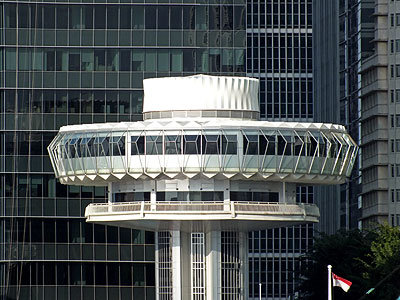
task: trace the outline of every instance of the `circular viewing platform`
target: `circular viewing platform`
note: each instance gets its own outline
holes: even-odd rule
[[[115,225],[123,224],[124,227],[128,227],[152,231],[169,230],[179,230],[189,232],[196,230],[208,231],[223,230],[252,231],[289,225],[318,222],[319,214],[319,210],[317,206],[312,204],[291,204],[271,202],[249,202],[235,201],[203,202],[198,201],[182,202],[175,201],[169,202],[148,202],[142,201],[140,202],[98,203],[89,205],[86,209],[85,216],[88,222],[101,222],[102,224]]]
[[[87,221],[150,230],[180,230],[190,232],[214,230],[236,230],[240,232],[318,221],[319,213],[317,206],[296,203],[296,185],[336,184],[343,183],[352,170],[359,148],[343,126],[332,124],[297,122],[272,122],[259,120],[259,83],[256,78],[197,75],[185,77],[157,78],[144,80],[144,100],[143,105],[144,121],[63,126],[48,147],[51,161],[57,178],[64,184],[108,187],[108,204],[91,204],[86,208]]]
[[[127,123],[114,123],[66,126],[61,128],[59,133],[49,147],[50,157],[57,176],[62,183],[82,185],[105,185],[109,182],[128,180],[204,178],[239,180],[259,180],[296,182],[306,184],[341,184],[351,172],[358,148],[343,126],[330,124],[253,121],[222,119],[209,119],[179,120],[169,119]]]

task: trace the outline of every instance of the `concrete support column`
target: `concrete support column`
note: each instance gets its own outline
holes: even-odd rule
[[[231,208],[230,203],[230,182],[227,180],[225,180],[224,183],[224,192],[223,190],[224,198],[224,211],[230,211]]]
[[[108,199],[108,203],[111,204],[114,202],[113,195],[113,187],[112,183],[108,183],[108,193],[107,197]],[[110,204],[108,207],[108,211],[111,212],[112,212],[112,207]]]
[[[181,258],[181,251],[183,252],[187,249],[182,249],[181,240],[181,231],[171,231],[172,237],[171,245],[172,249],[172,299],[180,300],[182,299],[181,286],[181,265],[183,262]]]
[[[296,184],[295,184],[288,182],[282,182],[282,189],[281,194],[282,196],[279,201],[285,203],[292,204],[296,203]]]
[[[221,240],[221,233],[216,231],[212,231],[206,234],[206,245],[205,249],[206,261],[206,300],[216,300],[220,299],[221,282],[220,273],[221,275],[220,264]]]
[[[157,198],[156,200],[157,187],[157,183],[158,182],[154,181],[152,182],[151,183],[151,187],[150,198],[151,206],[151,210],[156,210],[156,204]]]
[[[112,183],[108,183],[108,192],[107,196],[108,200],[108,203],[112,203],[113,202],[113,198],[112,187],[113,186]]]
[[[177,297],[172,299],[177,299],[181,300],[191,299],[191,279],[192,281],[191,274],[191,234],[184,232],[179,232],[180,236],[180,243],[181,241],[180,248],[181,252],[180,261],[180,283],[181,289],[180,293],[180,298]]]
[[[159,294],[159,284],[160,286],[159,279],[159,249],[158,236],[158,232],[155,232],[155,276],[156,294],[156,300],[158,300],[160,299]]]

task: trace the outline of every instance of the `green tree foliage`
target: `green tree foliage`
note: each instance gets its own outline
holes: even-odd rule
[[[362,232],[357,230],[347,231],[340,231],[333,235],[322,235],[316,239],[312,248],[302,259],[302,269],[300,274],[299,299],[304,300],[316,300],[327,299],[327,265],[331,264],[335,274],[352,281],[353,285],[347,293],[337,287],[333,288],[335,300],[355,300],[359,299],[372,300],[395,300],[400,294],[400,228],[383,225],[370,232]],[[365,293],[371,288],[376,288],[369,295]]]
[[[362,276],[365,270],[365,262],[369,260],[368,254],[374,234],[371,233],[365,234],[357,230],[347,231],[342,230],[333,235],[327,235],[323,234],[319,237],[315,239],[313,247],[310,250],[303,258],[302,263],[300,291],[300,299],[305,300],[316,300],[327,299],[327,287],[328,283],[327,270],[327,265],[332,265],[334,273],[353,282],[352,287],[347,294],[339,288],[334,288],[335,300],[357,299],[365,293],[365,281]]]
[[[377,228],[376,231],[376,238],[371,243],[370,251],[368,254],[368,260],[366,261],[362,260],[366,270],[363,276],[368,285],[376,289],[364,299],[374,299],[391,300],[396,299],[400,294],[400,228],[385,225]]]

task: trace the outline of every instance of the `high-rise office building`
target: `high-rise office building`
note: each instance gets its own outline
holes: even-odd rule
[[[314,77],[315,121],[324,122],[335,122],[345,125],[353,138],[360,144],[370,144],[362,140],[366,134],[361,128],[361,124],[371,117],[362,114],[362,77],[361,72],[367,59],[373,51],[374,27],[374,11],[375,1],[363,0],[327,1],[313,1],[314,17],[314,29],[313,33],[314,43]],[[329,233],[333,233],[340,228],[356,228],[360,226],[362,221],[366,216],[360,209],[364,200],[370,197],[366,193],[364,181],[361,177],[361,170],[365,171],[364,160],[368,154],[361,150],[349,181],[339,187],[323,187],[316,190],[315,198],[327,201],[317,201],[321,208],[321,220],[325,220],[320,225],[321,230]]]
[[[280,121],[313,121],[313,112],[312,39],[312,0],[247,0],[247,40],[246,73],[248,77],[255,77],[260,79],[260,119]],[[249,234],[249,266],[251,275],[249,293],[250,299],[259,299],[259,283],[261,283],[261,296],[267,299],[286,299],[293,298],[296,290],[296,279],[300,266],[299,258],[308,248],[312,244],[313,236],[313,225],[302,225],[297,227],[281,228],[254,232]],[[313,186],[299,186],[296,192],[297,202],[314,203],[314,198]]]
[[[144,295],[151,299],[154,291],[152,277],[154,258],[154,236],[151,232],[132,231],[86,224],[82,218],[83,208],[91,201],[105,202],[106,196],[105,188],[67,187],[59,184],[54,178],[45,149],[61,125],[107,122],[133,121],[142,119],[142,78],[189,75],[199,73],[247,76],[260,78],[260,107],[262,119],[293,121],[311,121],[313,113],[311,59],[312,35],[311,0],[262,1],[226,0],[171,1],[117,0],[72,0],[68,1],[2,1],[0,5],[1,80],[0,125],[1,228],[2,236],[1,293],[10,299],[28,294],[39,299],[55,296],[60,299],[104,297],[110,299],[127,295]],[[312,227],[304,226],[251,233],[249,237],[250,263],[254,275],[249,297],[258,298],[258,283],[262,282],[262,294],[271,299],[284,299],[294,292],[293,271],[298,269],[297,259],[312,241]],[[313,188],[304,186],[297,189],[297,199],[307,202],[313,202]]]
[[[378,223],[388,223],[393,226],[400,226],[400,187],[398,179],[400,175],[400,167],[398,155],[400,148],[398,136],[398,129],[400,125],[400,120],[397,106],[400,102],[399,78],[400,74],[400,38],[397,29],[400,24],[400,4],[393,1],[375,1],[374,10],[371,19],[373,26],[374,37],[372,42],[373,52],[363,63],[361,67],[361,76],[362,80],[361,99],[362,166],[363,170],[362,175],[363,184],[362,211],[361,221],[364,227],[370,227]]]
[[[154,248],[154,233],[87,224],[82,217],[84,209],[90,202],[105,202],[106,190],[102,187],[82,187],[61,185],[55,180],[46,149],[61,125],[138,120],[142,119],[142,78],[174,75],[178,76],[196,73],[214,73],[230,75],[245,75],[246,30],[246,5],[244,1],[187,1],[161,3],[162,1],[70,1],[61,2],[49,1],[1,1],[1,52],[0,132],[1,228],[1,298],[6,299],[128,299],[134,298],[155,299]]]

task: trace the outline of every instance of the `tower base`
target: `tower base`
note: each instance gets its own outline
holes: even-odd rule
[[[247,269],[247,234],[242,232],[211,231],[206,233],[201,232],[163,231],[156,234],[156,272],[157,300],[183,299],[202,300],[245,300],[248,295],[246,287],[248,286]]]

